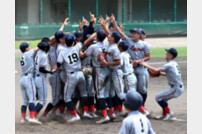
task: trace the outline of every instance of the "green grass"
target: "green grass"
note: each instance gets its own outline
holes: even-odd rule
[[[24,42],[30,43],[30,47],[33,48],[35,48],[40,41],[41,40],[34,40],[32,41],[26,41]],[[19,49],[20,44],[25,41],[16,41],[15,44],[15,49]]]
[[[151,53],[150,54],[151,58],[164,58],[166,53],[165,48],[151,48]],[[187,47],[178,47],[176,48],[178,52],[178,56],[176,57],[181,58],[186,58],[187,56]]]
[[[166,53],[165,50],[165,48],[151,48],[151,55],[150,53],[151,58],[164,58]],[[178,52],[178,58],[186,58],[187,56],[187,47],[178,47],[176,48]],[[31,48],[35,48],[40,41],[41,40],[34,40],[32,41],[27,41],[27,43],[31,43],[30,46]],[[17,42],[19,41],[15,42],[15,48],[18,49],[19,49],[19,45],[24,41]]]

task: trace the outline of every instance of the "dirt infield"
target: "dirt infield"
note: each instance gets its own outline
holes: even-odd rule
[[[51,134],[116,134],[119,132],[121,125],[122,117],[117,118],[114,122],[99,125],[95,124],[95,120],[82,120],[74,124],[63,124],[56,121],[52,121],[47,123],[40,126],[27,124],[20,124],[20,108],[22,101],[22,99],[19,85],[19,81],[21,73],[19,59],[16,59],[15,62],[16,62],[15,67],[16,71],[15,78],[15,88],[16,86],[15,93],[15,126],[16,134],[42,134],[46,133]],[[178,99],[174,99],[169,102],[170,108],[174,111],[177,118],[183,121],[162,121],[158,120],[150,119],[152,126],[156,133],[161,134],[187,134],[187,58],[181,58],[177,60],[181,70],[183,80],[185,87],[185,91]],[[152,116],[161,114],[161,109],[155,101],[155,95],[159,92],[163,90],[168,88],[167,80],[164,76],[159,78],[151,78],[149,83],[148,98],[146,103],[146,107],[148,111],[150,111]],[[163,59],[151,59],[150,64],[157,67],[163,65],[166,61]],[[48,101],[50,101],[51,93],[50,85],[48,83]]]

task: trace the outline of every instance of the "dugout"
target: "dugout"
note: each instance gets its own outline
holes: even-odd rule
[[[63,22],[66,17],[70,17],[70,23],[66,28],[65,26],[65,31],[74,32],[78,29],[78,22],[83,16],[89,20],[89,10],[97,16],[108,14],[114,13],[116,18],[125,28],[126,34],[130,34],[128,32],[129,28],[140,27],[144,28],[147,32],[148,36],[187,36],[187,0],[15,0],[15,36],[16,40],[24,40],[39,39],[45,36],[50,36],[54,34],[59,28]]]

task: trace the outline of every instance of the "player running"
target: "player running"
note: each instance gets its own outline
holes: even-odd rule
[[[28,44],[25,42],[24,42],[20,44],[20,49],[23,54],[20,61],[22,71],[22,75],[20,79],[20,86],[23,99],[23,103],[21,107],[21,114],[22,120],[21,118],[21,123],[25,123],[26,111],[28,105],[29,108],[29,115],[27,119],[29,122],[37,124],[41,124],[35,117],[35,107],[36,95],[36,91],[34,79],[34,57],[35,53],[40,49],[38,47],[34,49],[30,49],[29,44]]]
[[[183,92],[184,90],[184,86],[182,81],[181,74],[179,67],[177,63],[174,59],[177,57],[178,53],[176,49],[174,48],[169,48],[171,49],[166,49],[166,56],[165,58],[167,62],[165,65],[160,68],[151,67],[143,61],[140,62],[140,64],[148,68],[151,73],[151,74],[153,77],[157,77],[161,75],[167,77],[170,88],[164,91],[163,91],[156,95],[156,100],[158,104],[162,107],[163,111],[163,113],[161,117],[158,118],[165,120],[169,120],[172,117],[174,113],[172,112],[168,106],[168,105],[167,101],[171,99],[179,97]]]

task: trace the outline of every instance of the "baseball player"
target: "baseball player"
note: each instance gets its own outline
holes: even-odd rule
[[[130,90],[126,95],[126,97],[124,103],[125,108],[128,113],[128,116],[123,120],[121,130],[120,128],[119,134],[155,134],[154,130],[153,130],[150,122],[145,115],[142,114],[137,110],[141,107],[143,100],[142,96],[136,91],[134,90]]]
[[[29,122],[39,124],[41,124],[42,123],[35,119],[35,112],[36,90],[34,80],[34,55],[38,50],[38,48],[32,49],[31,50],[28,43],[24,42],[20,44],[20,49],[23,54],[20,61],[22,71],[22,75],[20,79],[20,83],[21,91],[23,99],[23,103],[21,107],[21,117],[22,115],[21,123],[25,123],[25,119],[27,106],[29,107],[29,118],[27,118]]]
[[[145,70],[144,66],[143,66],[138,63],[142,60],[146,61],[150,59],[150,50],[146,44],[142,41],[141,42],[140,37],[141,33],[140,30],[136,28],[132,29],[129,30],[131,34],[131,38],[130,38],[122,32],[122,31],[117,25],[114,18],[112,16],[112,22],[121,35],[122,39],[127,41],[127,42],[129,46],[128,52],[130,55],[133,61],[134,72],[136,76],[137,80],[137,91],[142,95],[143,99],[143,105],[147,97],[146,79]],[[147,110],[146,112],[143,106],[140,108],[140,110],[141,112],[147,115],[149,114]]]
[[[164,91],[163,91],[156,95],[156,99],[157,103],[161,106],[163,110],[163,114],[161,117],[161,119],[165,120],[169,120],[173,115],[174,114],[170,109],[167,102],[168,100],[179,97],[183,92],[184,90],[184,86],[182,81],[181,74],[179,67],[179,66],[175,60],[178,54],[177,50],[174,48],[169,48],[171,49],[166,49],[166,55],[165,60],[166,58],[167,63],[160,68],[158,68],[152,67],[145,63],[146,62],[141,61],[141,65],[142,65],[148,68],[150,73],[153,76],[151,77],[161,76],[159,75],[165,76],[167,77],[170,88]]]
[[[38,45],[39,49],[40,49],[37,53],[35,57],[35,82],[38,95],[39,99],[39,101],[36,106],[36,112],[35,116],[36,118],[38,114],[43,107],[44,106],[45,106],[47,98],[47,91],[46,78],[46,74],[48,73],[52,74],[52,71],[49,71],[46,69],[47,65],[47,55],[46,55],[50,48],[47,42],[40,42]]]
[[[66,103],[67,109],[67,110],[71,111],[72,115],[73,115],[72,119],[66,121],[69,122],[73,122],[79,120],[80,120],[80,116],[77,113],[71,99],[72,95],[75,91],[75,89],[77,86],[80,92],[81,98],[84,114],[83,112],[83,116],[89,118],[93,118],[92,116],[88,114],[88,99],[86,90],[85,79],[83,74],[81,71],[81,64],[79,52],[82,47],[82,43],[78,43],[74,46],[75,39],[76,39],[74,35],[72,34],[68,34],[64,36],[65,42],[67,46],[67,48],[59,53],[59,55],[57,61],[57,65],[55,68],[55,72],[63,63],[66,74],[67,79],[64,90],[64,99]]]
[[[142,28],[140,28],[141,33],[140,38],[149,49],[150,50],[151,48],[151,44],[146,41],[145,42],[146,35],[146,31]],[[146,82],[146,91],[148,91],[148,88],[149,78],[148,70],[149,69],[145,68]],[[145,103],[147,98],[147,96],[146,94],[143,104],[144,108],[145,107]],[[149,64],[149,60],[148,60],[146,61],[145,62],[145,63]],[[149,114],[149,113],[145,108],[146,113]]]
[[[93,45],[92,45],[83,53],[81,50],[80,54],[82,58],[84,58],[88,56],[91,56],[92,58],[92,63],[96,74],[95,75],[95,85],[96,89],[97,97],[99,101],[99,107],[102,111],[102,113],[103,117],[98,121],[95,122],[99,124],[101,123],[108,122],[110,119],[107,113],[106,107],[106,98],[109,98],[109,90],[110,86],[109,75],[110,73],[109,68],[105,67],[101,67],[101,65],[99,59],[99,53],[104,53],[106,49],[103,44],[103,40],[105,39],[106,35],[103,29],[99,28],[97,30],[96,28],[96,33],[92,34],[91,37],[88,38],[93,39],[96,37],[97,43]],[[107,106],[110,107],[110,115],[112,118],[113,114],[113,110],[112,107],[114,106]]]
[[[120,56],[120,63],[123,74],[125,88],[127,93],[130,90],[136,90],[137,86],[137,80],[135,75],[134,74],[133,66],[131,57],[130,56],[128,52],[127,53],[128,47],[128,46],[126,41],[122,41],[118,43],[118,47],[121,53]]]
[[[55,71],[55,73],[50,75],[49,78],[49,82],[51,86],[52,99],[51,102],[49,102],[45,110],[42,115],[43,117],[47,117],[46,116],[51,110],[54,111],[55,111],[58,106],[59,98],[60,100],[61,84],[60,73],[58,69],[56,73]],[[52,71],[54,67],[57,63],[57,53],[56,55],[57,45],[58,45],[54,36],[53,36],[51,37],[50,38],[49,44],[50,46],[50,50],[48,52],[48,60],[50,67],[50,68]]]

